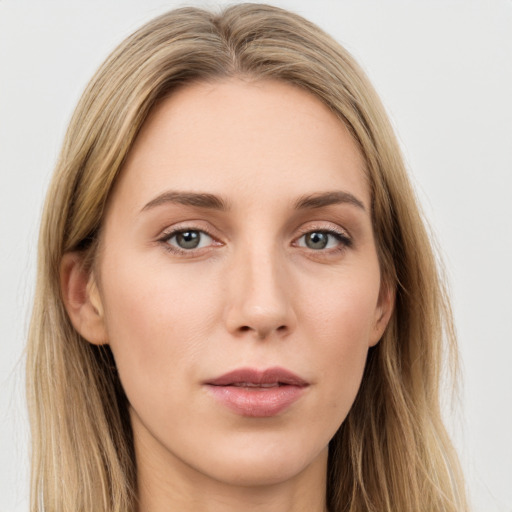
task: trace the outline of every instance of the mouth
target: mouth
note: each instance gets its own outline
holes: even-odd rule
[[[205,382],[204,384],[214,399],[238,415],[252,417],[269,417],[278,415],[287,409],[303,395],[309,383],[294,373],[279,367],[274,367],[262,371],[250,368],[241,368]]]
[[[212,380],[206,381],[206,384],[216,386],[260,387],[274,387],[288,385],[302,387],[307,386],[308,382],[292,372],[283,368],[278,367],[274,367],[262,371],[250,368],[241,368],[227,373]]]

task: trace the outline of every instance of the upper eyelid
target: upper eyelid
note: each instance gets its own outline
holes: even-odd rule
[[[316,225],[314,226],[309,226],[306,228],[302,228],[298,231],[302,234],[303,234],[316,231],[331,232],[338,233],[336,232],[349,233],[346,229],[338,227],[326,226]]]
[[[177,234],[189,230],[202,232],[209,236],[217,242],[225,243],[227,236],[219,236],[218,231],[204,224],[204,221],[187,220],[167,227],[161,230],[155,240],[166,240]],[[296,233],[293,237],[292,242],[308,233],[316,231],[328,232],[339,235],[353,241],[353,237],[348,229],[332,221],[312,220],[303,223],[300,227],[296,229]]]
[[[196,231],[201,233],[211,239],[211,241],[207,246],[217,246],[224,245],[218,238],[213,235],[209,232],[203,229],[191,228],[185,228],[181,229],[177,229],[163,234],[158,239],[159,242],[163,242],[171,246],[170,240],[174,239],[178,234],[189,231]],[[197,250],[205,249],[207,247],[200,248],[188,249],[187,252],[191,252]]]
[[[353,243],[352,238],[344,233],[332,230],[322,229],[314,229],[306,231],[299,236],[294,239],[293,243],[294,245],[306,235],[310,233],[320,232],[325,233],[333,237],[339,241],[342,244],[346,246],[352,246]]]
[[[310,225],[302,226],[299,229],[299,237],[305,234],[316,231],[329,232],[337,234],[345,237],[351,239],[353,238],[349,230],[334,223],[329,221],[321,222],[316,222],[312,221]]]
[[[214,239],[214,236],[212,235],[207,231],[203,229],[191,228],[184,228],[182,229],[178,229],[170,231],[166,233],[163,233],[163,237],[166,239],[172,238],[176,236],[181,233],[184,233],[192,231],[193,232],[198,232],[208,236],[209,237],[213,239]]]
[[[217,239],[212,229],[204,226],[205,225],[200,226],[193,221],[188,221],[171,226],[162,229],[157,236],[157,240],[167,239],[181,232],[190,231],[196,231],[204,233],[212,238]]]
[[[156,241],[159,245],[164,246],[165,250],[181,257],[193,258],[203,253],[213,246],[225,245],[205,229],[189,226],[182,226],[184,227],[169,228],[163,231]],[[206,246],[186,249],[169,242],[180,233],[186,232],[187,231],[197,231],[209,237],[212,241]]]

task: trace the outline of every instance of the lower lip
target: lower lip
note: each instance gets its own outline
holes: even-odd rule
[[[269,417],[277,415],[285,410],[300,398],[304,392],[305,387],[292,385],[286,385],[268,388],[252,388],[232,386],[221,386],[207,385],[209,390],[217,400],[239,415],[250,417]]]

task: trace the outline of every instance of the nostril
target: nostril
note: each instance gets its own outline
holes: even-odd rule
[[[243,325],[239,327],[238,332],[241,333],[245,333],[254,331],[261,338],[265,338],[272,332],[284,334],[288,331],[288,327],[284,324],[274,329],[268,328],[262,328],[252,327],[248,325]]]

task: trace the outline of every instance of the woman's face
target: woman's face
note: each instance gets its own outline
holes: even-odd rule
[[[391,310],[389,294],[383,293],[370,213],[370,196],[362,159],[345,126],[315,97],[291,85],[272,81],[231,80],[186,86],[158,105],[146,122],[131,151],[108,204],[96,270],[97,289],[88,287],[104,328],[104,337],[90,340],[110,343],[129,403],[139,466],[178,469],[177,474],[247,485],[276,483],[315,470],[325,472],[328,443],[346,416],[358,391],[368,349],[380,339]]]

